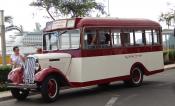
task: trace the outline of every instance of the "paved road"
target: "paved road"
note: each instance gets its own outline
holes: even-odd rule
[[[40,95],[30,96],[27,100],[23,101],[16,101],[15,99],[6,101],[0,102],[0,106],[175,106],[175,69],[173,70],[165,71],[165,72],[144,78],[144,82],[143,86],[134,88],[123,86],[122,82],[118,82],[109,86],[107,89],[101,89],[95,86],[86,88],[78,89],[66,90],[62,91],[58,101],[49,104],[42,102],[41,97]]]

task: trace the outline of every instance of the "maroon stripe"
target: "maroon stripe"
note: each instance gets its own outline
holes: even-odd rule
[[[107,83],[115,81],[126,80],[127,80],[131,77],[129,75],[127,76],[123,76],[112,78],[105,79],[99,80],[90,81],[86,82],[69,82],[71,83],[71,87],[81,87],[94,85],[99,84]]]
[[[165,70],[163,69],[159,69],[161,70],[157,70],[149,72],[148,71],[144,74],[148,76],[151,75],[162,72]]]
[[[87,49],[79,50],[81,49],[71,50],[60,50],[50,51],[53,53],[67,53],[71,54],[73,58],[80,57],[90,57],[101,56],[114,55],[127,54],[136,53],[149,52],[162,51],[162,46],[160,45],[155,45],[153,46],[140,46],[142,47],[138,46],[139,47],[132,46],[128,47],[112,48],[97,49],[93,49],[89,50]],[[44,52],[47,53],[49,52]]]
[[[72,88],[73,87],[82,87],[94,85],[107,83],[117,81],[125,80],[129,80],[130,79],[130,75],[125,75],[127,76],[123,76],[111,78],[98,80],[91,81],[85,82],[70,82]],[[161,70],[150,71],[152,72],[147,71],[145,74],[148,75],[150,75],[162,72],[164,69],[159,69]]]
[[[138,66],[139,66],[143,69],[144,73],[144,75],[148,76],[154,74],[161,72],[165,71],[163,70],[165,69],[160,69],[151,71],[147,69],[144,65],[145,64],[139,63],[141,62],[137,62],[133,64],[130,71],[131,72],[133,68],[137,67]],[[163,66],[162,65],[162,67],[163,67]],[[131,74],[131,73],[130,72],[130,74]]]

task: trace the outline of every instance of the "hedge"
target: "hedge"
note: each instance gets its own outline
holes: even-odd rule
[[[166,51],[165,49],[163,53],[164,61],[165,66],[167,64],[171,64],[175,63],[175,49],[167,49]]]
[[[171,60],[175,60],[175,50],[170,50],[169,53],[169,57]]]
[[[7,89],[5,86],[5,83],[7,80],[8,73],[11,71],[11,66],[7,65],[8,66],[0,66],[0,91],[8,90]]]

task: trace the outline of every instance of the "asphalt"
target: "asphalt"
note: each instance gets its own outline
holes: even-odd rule
[[[0,92],[0,102],[7,100],[13,99],[13,98],[10,91],[3,91],[5,92]],[[164,68],[165,71],[172,69],[175,69],[175,64],[171,64],[169,65],[165,65]],[[39,93],[33,93],[29,95],[35,95]]]

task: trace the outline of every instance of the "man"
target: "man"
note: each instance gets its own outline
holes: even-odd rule
[[[21,67],[20,66],[24,63],[25,59],[19,52],[19,48],[20,47],[16,46],[14,47],[13,48],[14,55],[13,53],[10,57],[10,58],[11,62],[10,60],[13,70],[15,68]]]

